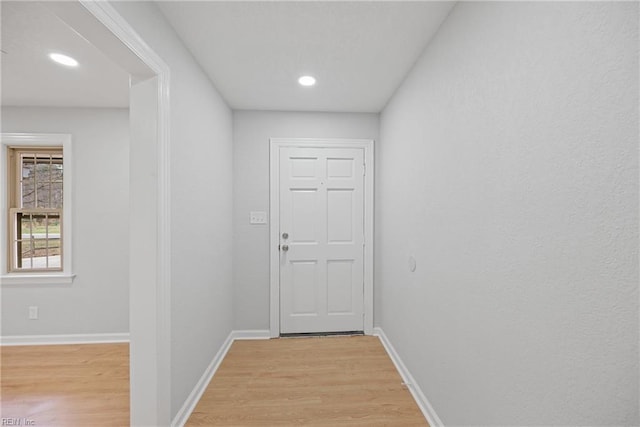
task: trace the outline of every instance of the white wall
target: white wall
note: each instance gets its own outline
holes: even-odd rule
[[[638,3],[593,2],[460,2],[456,6],[382,115],[377,208],[377,324],[382,326],[444,423],[450,425],[638,425],[638,94]],[[417,271],[409,274],[407,259],[412,254],[417,258]]]
[[[171,306],[171,417],[175,416],[232,329],[232,172],[232,113],[154,4],[147,2],[113,2],[118,11],[170,68],[171,186],[172,269]]]
[[[2,132],[43,133],[67,133],[72,135],[73,165],[73,271],[77,276],[71,285],[2,285],[2,336],[113,333],[129,333],[129,253],[128,249],[129,219],[129,127],[128,109],[84,109],[54,108],[2,107]],[[28,306],[39,306],[39,320],[28,320]]]
[[[234,236],[233,243],[234,265],[234,299],[235,329],[269,329],[269,225],[249,225],[249,214],[252,210],[269,212],[269,137],[330,138],[353,138],[378,140],[379,114],[317,113],[238,111],[234,111],[234,139],[233,179],[234,195]]]

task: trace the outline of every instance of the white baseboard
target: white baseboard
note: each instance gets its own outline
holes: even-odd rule
[[[0,336],[0,345],[5,346],[43,345],[85,344],[121,343],[129,342],[129,333],[101,333],[97,334],[79,334],[57,335],[33,335],[11,336]]]
[[[171,424],[172,427],[182,427],[185,425],[196,406],[227,353],[235,340],[266,339],[270,338],[270,330],[233,330],[229,335],[197,383],[180,410],[176,415]]]
[[[233,338],[234,330],[228,336],[197,383],[179,411],[174,418],[171,424],[172,427],[180,427],[184,426],[196,406],[221,363],[231,346],[234,340]]]
[[[401,359],[382,329],[379,327],[374,327],[373,335],[378,336],[390,357],[419,407],[431,427],[445,426],[442,422],[419,386]]]
[[[245,340],[266,339],[270,339],[270,330],[233,330],[232,335],[234,340]]]

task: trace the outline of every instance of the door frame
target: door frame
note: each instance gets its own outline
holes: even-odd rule
[[[130,205],[130,223],[139,225],[130,229],[128,245],[130,249],[129,298],[130,386],[130,425],[171,425],[171,336],[171,232],[170,163],[171,159],[170,102],[170,67],[145,41],[109,1],[79,0],[63,2],[44,2],[46,6],[63,21],[130,74],[130,166],[135,165],[135,175],[130,176],[130,201],[139,201]],[[150,247],[148,251],[135,250]]]
[[[269,209],[270,223],[270,336],[274,338],[280,335],[280,254],[278,247],[280,241],[279,230],[280,217],[279,212],[280,201],[279,176],[279,170],[280,166],[279,155],[280,148],[286,147],[309,148],[358,148],[364,150],[365,171],[364,188],[364,293],[364,302],[363,306],[364,314],[364,333],[370,336],[373,332],[373,305],[374,215],[374,140],[370,139],[303,138],[270,138],[270,181],[269,185],[270,205]]]

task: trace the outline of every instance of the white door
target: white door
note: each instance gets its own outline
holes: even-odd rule
[[[364,164],[363,149],[353,148],[303,148],[281,147],[280,152],[279,190],[280,203],[280,333],[359,331],[364,329],[363,314],[364,292]]]

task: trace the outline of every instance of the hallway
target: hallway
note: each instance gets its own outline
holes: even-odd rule
[[[424,418],[378,338],[371,336],[342,336],[338,337],[285,338],[269,340],[250,340],[234,342],[189,419],[186,426],[282,426],[305,425],[328,426],[427,426]]]

